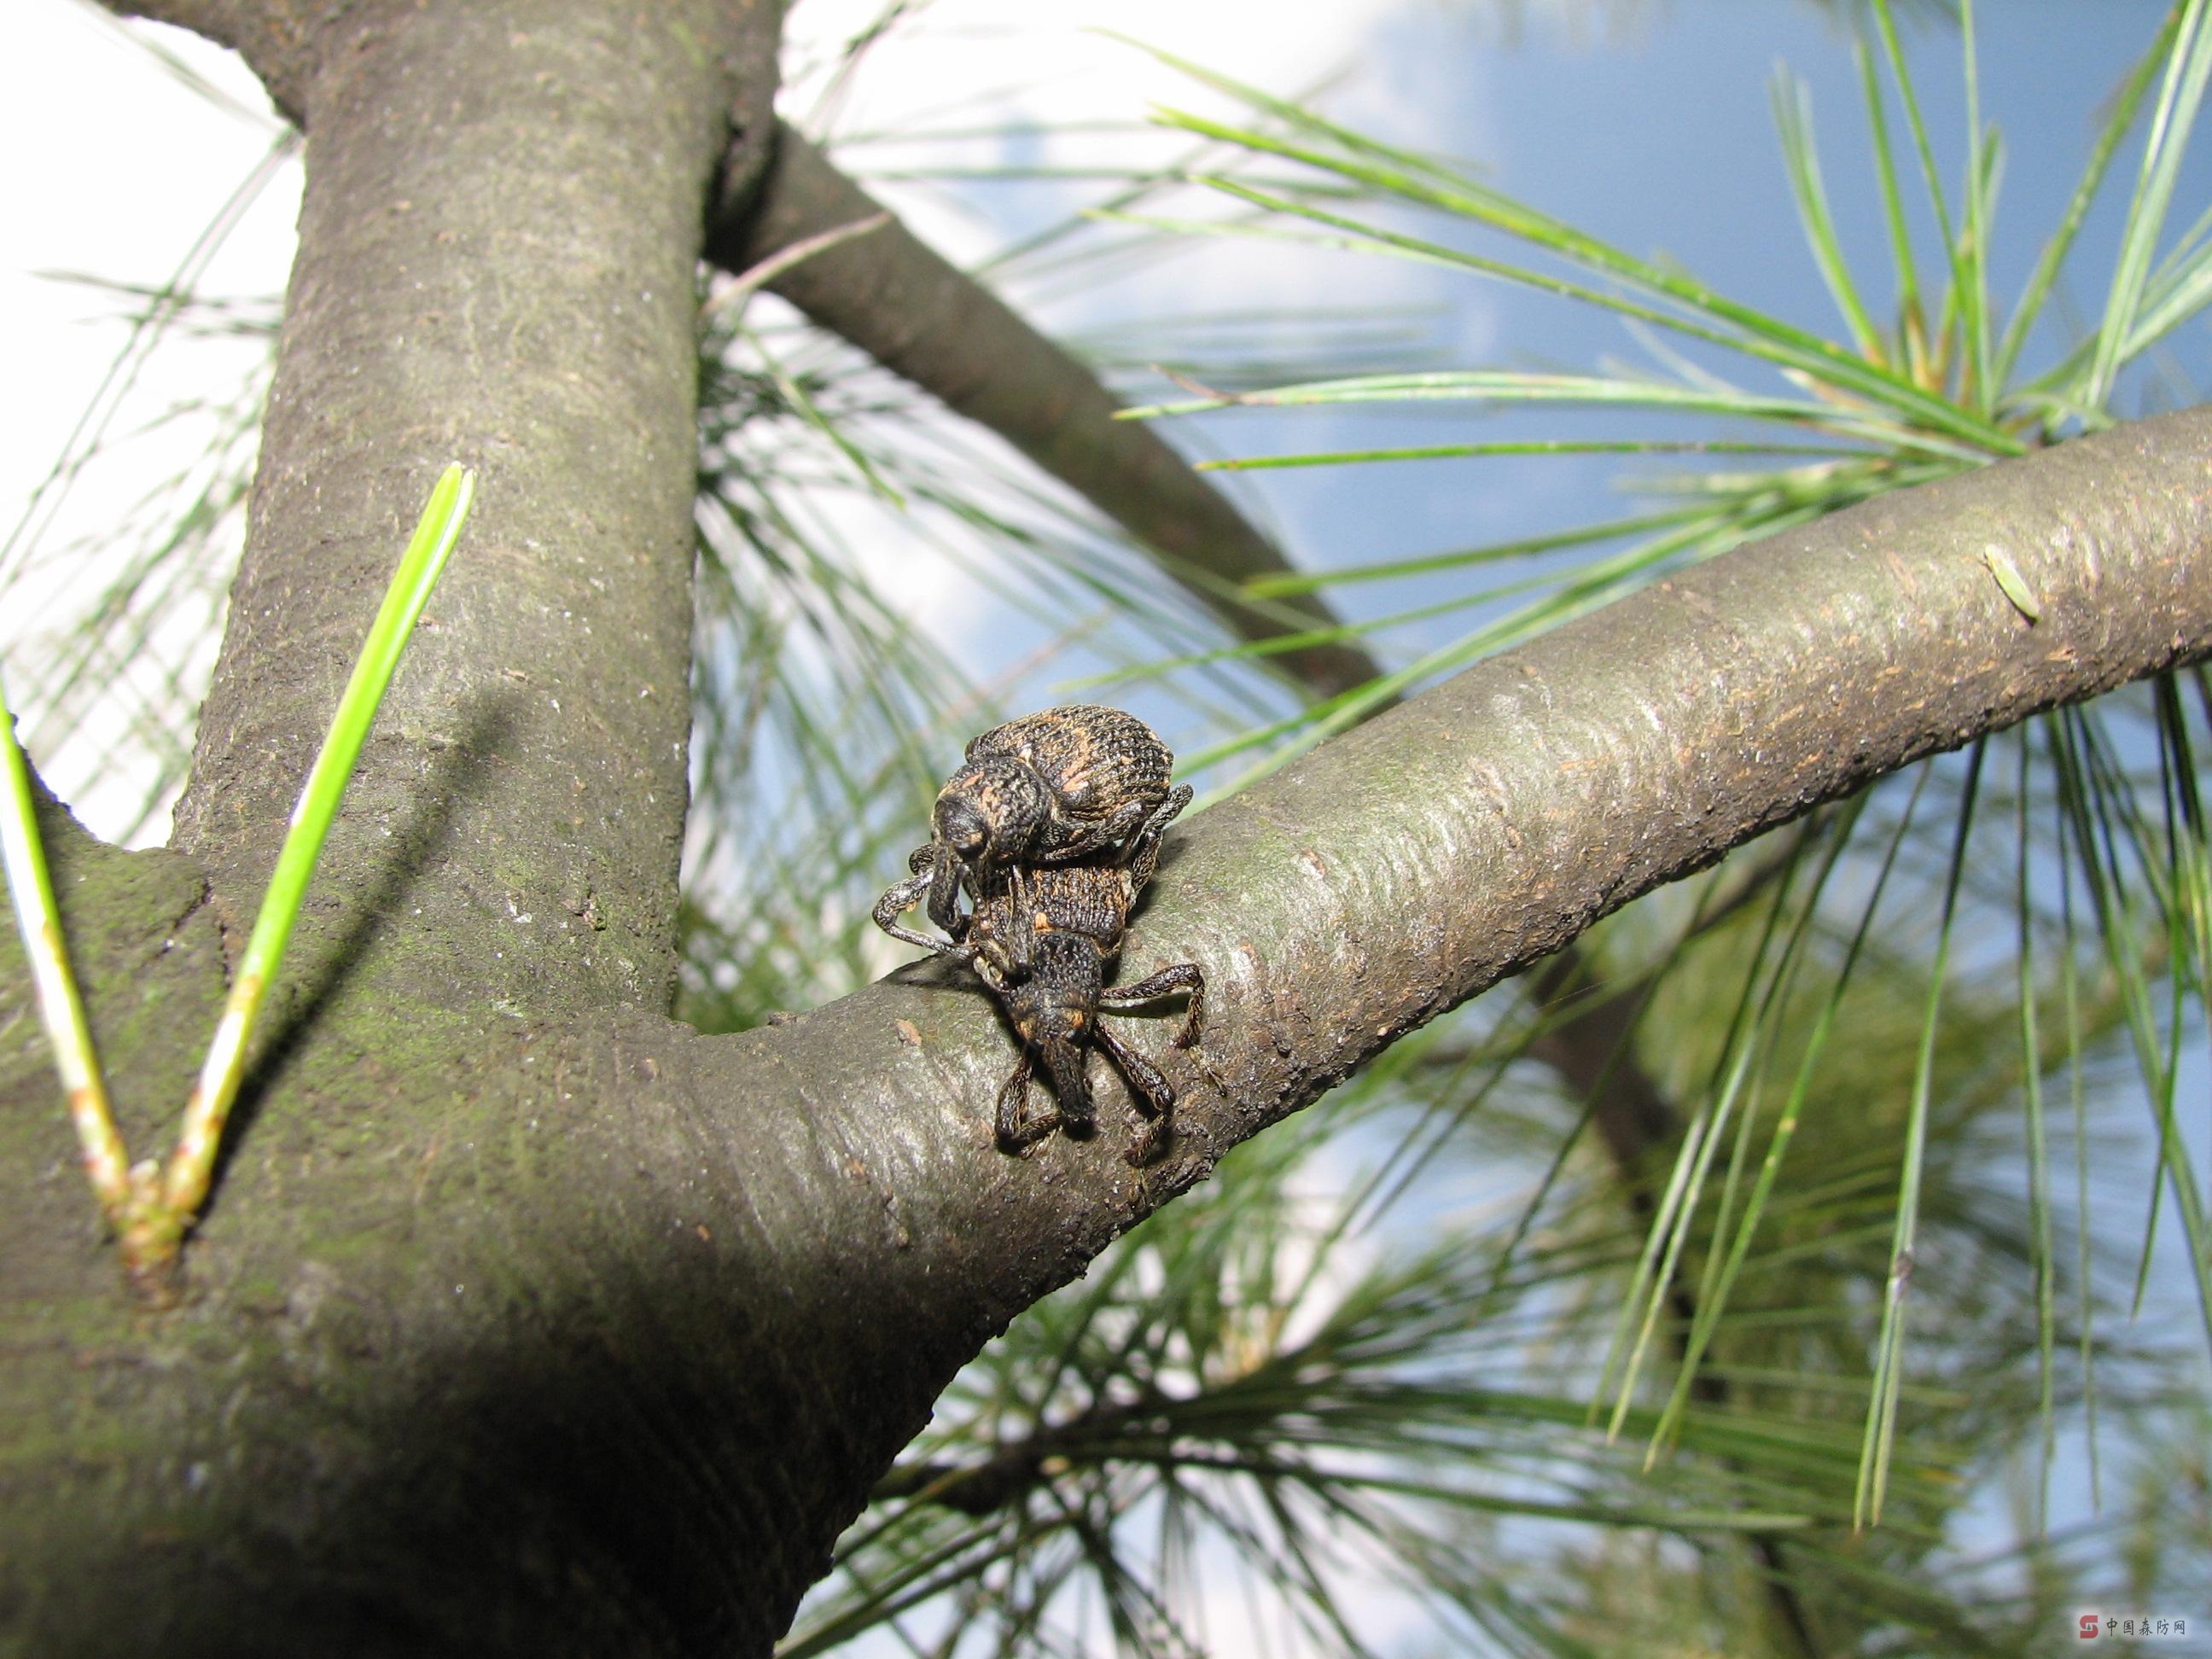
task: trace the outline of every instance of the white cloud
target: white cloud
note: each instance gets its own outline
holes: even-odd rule
[[[252,79],[230,54],[178,30],[144,27],[229,102],[195,91],[97,9],[62,0],[33,0],[9,11],[0,66],[0,144],[16,161],[0,173],[0,218],[12,231],[0,273],[0,355],[8,366],[9,395],[0,400],[0,539],[14,532],[89,410],[109,416],[92,463],[37,502],[34,539],[20,536],[5,565],[0,640],[20,714],[39,711],[31,636],[62,632],[133,550],[116,541],[89,559],[84,544],[122,525],[146,493],[202,461],[222,422],[218,410],[191,410],[196,400],[232,398],[267,355],[260,339],[173,335],[123,379],[108,379],[143,299],[53,275],[65,272],[152,291],[167,286],[283,132]],[[99,668],[101,703],[77,731],[51,717],[30,730],[51,780],[96,829],[118,834],[140,815],[145,750],[127,729],[136,711],[174,702],[167,666],[205,623],[204,608],[178,590],[149,623],[161,647]],[[286,166],[232,216],[219,246],[202,249],[191,285],[202,295],[257,297],[281,291],[293,244],[298,170]],[[139,837],[159,839],[167,814],[157,811]]]
[[[127,333],[118,296],[51,278],[63,271],[152,288],[164,283],[282,131],[271,117],[258,120],[224,110],[185,84],[94,9],[66,0],[30,0],[10,15],[0,78],[0,144],[17,161],[0,173],[0,212],[13,230],[8,257],[0,265],[0,325],[6,331],[11,395],[0,401],[0,511],[24,500],[40,479]],[[250,210],[208,269],[204,285],[210,292],[256,294],[280,290],[289,260],[297,175]],[[265,109],[266,100],[234,56],[178,30],[158,30],[162,43],[234,96]],[[197,358],[187,378],[161,374],[140,388],[140,406],[149,410],[205,391]]]
[[[1108,194],[1112,185],[1085,172],[1167,161],[1193,149],[1192,136],[1144,126],[1155,106],[1240,122],[1251,112],[1145,49],[1153,47],[1273,95],[1304,96],[1328,85],[1333,106],[1356,107],[1386,131],[1422,107],[1393,94],[1393,82],[1431,73],[1413,52],[1382,57],[1374,45],[1378,27],[1407,9],[1403,0],[1351,0],[1291,10],[1249,0],[1134,0],[1115,6],[1088,0],[1042,8],[1018,0],[939,0],[910,28],[877,46],[832,106],[823,107],[803,72],[784,101],[788,117],[838,137],[953,129],[975,134],[963,142],[896,146],[861,142],[846,152],[855,168],[902,170],[932,163],[974,168],[1066,169],[1069,178],[955,193],[887,180],[875,185],[920,232],[956,259],[990,252],[1018,213],[1071,212]],[[1206,240],[1174,264],[1171,285],[1152,275],[1162,295],[1157,312],[1302,306],[1341,299],[1346,286],[1340,264],[1324,258],[1285,259],[1278,246]],[[814,61],[876,15],[879,0],[806,0],[793,15],[793,64]],[[1099,303],[1129,308],[1127,292],[1087,287],[1054,307],[1055,318],[1091,321]],[[1432,111],[1480,94],[1480,64],[1458,59],[1455,100],[1425,106]]]

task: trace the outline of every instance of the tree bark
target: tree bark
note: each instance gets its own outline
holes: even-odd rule
[[[308,146],[309,196],[249,544],[175,851],[121,854],[48,814],[66,923],[133,1150],[157,1151],[222,992],[228,928],[252,912],[300,774],[416,502],[451,454],[482,467],[479,514],[366,754],[286,975],[293,1001],[234,1127],[216,1203],[186,1247],[187,1299],[161,1316],[132,1305],[77,1172],[10,934],[0,977],[0,1644],[37,1654],[764,1653],[872,1485],[978,1345],[1243,1139],[1306,1104],[1391,1040],[1740,842],[1916,758],[2212,649],[2212,413],[2167,416],[1878,502],[1735,552],[1472,670],[1176,830],[1122,976],[1189,958],[1208,974],[1210,1025],[1194,1055],[1130,1028],[1184,1095],[1166,1157],[1140,1171],[1119,1160],[1119,1090],[1098,1066],[1107,1133],[1010,1158],[991,1146],[991,1100],[1013,1055],[986,998],[949,971],[914,969],[783,1026],[706,1039],[664,1018],[682,794],[692,270],[726,121],[763,121],[769,10],[688,0],[651,12],[574,0],[333,4],[223,9],[284,26]],[[2041,600],[2033,625],[2003,597],[1982,556],[2002,546]]]
[[[2212,413],[2192,410],[1882,501],[1712,562],[1468,673],[1306,757],[1181,831],[1129,945],[1125,975],[1189,958],[1208,971],[1211,1018],[1200,1055],[1152,1043],[1185,1096],[1167,1158],[1144,1171],[1121,1163],[1110,1087],[1103,1136],[1010,1159],[990,1146],[991,1099],[1012,1052],[984,999],[950,974],[915,969],[781,1027],[703,1039],[635,1006],[487,1031],[446,1048],[437,1070],[349,1053],[348,1082],[304,1058],[362,1041],[337,1020],[301,1031],[235,1150],[219,1207],[187,1249],[194,1297],[166,1319],[135,1314],[98,1239],[27,1020],[6,1055],[4,1294],[3,1607],[38,1652],[99,1651],[128,1605],[135,1638],[164,1651],[763,1651],[836,1536],[950,1376],[984,1339],[1244,1138],[1309,1102],[1395,1036],[1567,940],[1600,915],[1765,829],[1911,761],[2046,708],[2199,656],[2212,644]],[[125,855],[68,841],[63,885],[117,1071],[142,1093],[181,1076],[164,1041],[214,1006],[216,951],[177,854]],[[2002,545],[2042,601],[2033,626],[2007,600],[1981,560]]]

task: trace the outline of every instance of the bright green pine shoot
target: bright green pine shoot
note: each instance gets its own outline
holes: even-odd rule
[[[5,787],[4,812],[0,812],[0,855],[46,1031],[81,1144],[82,1162],[101,1208],[113,1225],[122,1225],[131,1204],[127,1154],[114,1122],[96,1052],[68,957],[35,817],[35,802],[27,764],[15,737],[13,718],[0,694],[0,787]]]
[[[282,961],[310,878],[369,728],[416,622],[440,577],[468,515],[475,485],[475,473],[454,464],[438,480],[383,600],[302,791],[226,1006],[187,1106],[179,1139],[164,1173],[157,1200],[125,1235],[125,1265],[136,1279],[162,1271],[175,1256],[182,1235],[207,1194],[223,1127],[244,1073],[246,1049],[268,988]]]

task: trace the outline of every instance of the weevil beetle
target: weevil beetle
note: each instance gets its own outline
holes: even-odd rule
[[[1049,708],[1002,724],[969,743],[963,764],[947,780],[933,806],[933,840],[909,857],[909,878],[885,891],[872,914],[878,925],[894,938],[937,951],[940,944],[905,927],[896,919],[927,893],[928,917],[952,940],[961,939],[969,923],[959,909],[962,891],[980,904],[1000,872],[1019,863],[1040,867],[1070,863],[1116,846],[1125,864],[1140,841],[1156,848],[1159,834],[1193,798],[1189,787],[1170,787],[1173,755],[1147,724],[1122,710],[1079,703]]]
[[[1144,1122],[1124,1153],[1131,1164],[1146,1164],[1164,1143],[1176,1097],[1173,1086],[1157,1066],[1122,1042],[1102,1020],[1103,1011],[1130,1007],[1181,992],[1188,994],[1188,1018],[1172,1043],[1186,1049],[1200,1041],[1204,1018],[1204,975],[1194,962],[1169,965],[1130,985],[1109,988],[1104,981],[1117,959],[1139,883],[1132,867],[1092,863],[1011,870],[1003,886],[980,902],[963,945],[980,978],[999,1000],[1023,1041],[1022,1055],[998,1095],[994,1129],[1000,1147],[1013,1152],[1030,1146],[1057,1127],[1086,1133],[1095,1121],[1086,1045],[1103,1048],[1127,1079]],[[1057,1109],[1031,1115],[1027,1105],[1033,1058],[1042,1058],[1053,1079]]]

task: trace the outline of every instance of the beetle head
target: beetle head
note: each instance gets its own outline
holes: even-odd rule
[[[1095,944],[1073,933],[1049,932],[1015,938],[1019,948],[1004,952],[1017,971],[1008,975],[1009,1013],[1024,1040],[1044,1052],[1049,1064],[1053,1049],[1079,1048],[1090,1041],[1102,981],[1103,966]],[[1012,926],[1018,931],[1023,920],[1017,916]]]
[[[932,818],[938,840],[965,862],[978,862],[992,843],[991,825],[976,801],[967,796],[952,794],[949,790],[937,800]]]
[[[954,773],[939,795],[932,814],[935,837],[964,863],[973,865],[1006,864],[1025,854],[1053,806],[1044,781],[1029,765],[1012,757],[993,757],[965,765]]]
[[[1066,994],[1060,988],[1035,977],[1012,981],[1024,1006],[1017,1018],[1017,1027],[1026,1039],[1048,1054],[1053,1048],[1077,1047],[1088,1040],[1090,1024],[1095,1016],[1086,1000]]]

